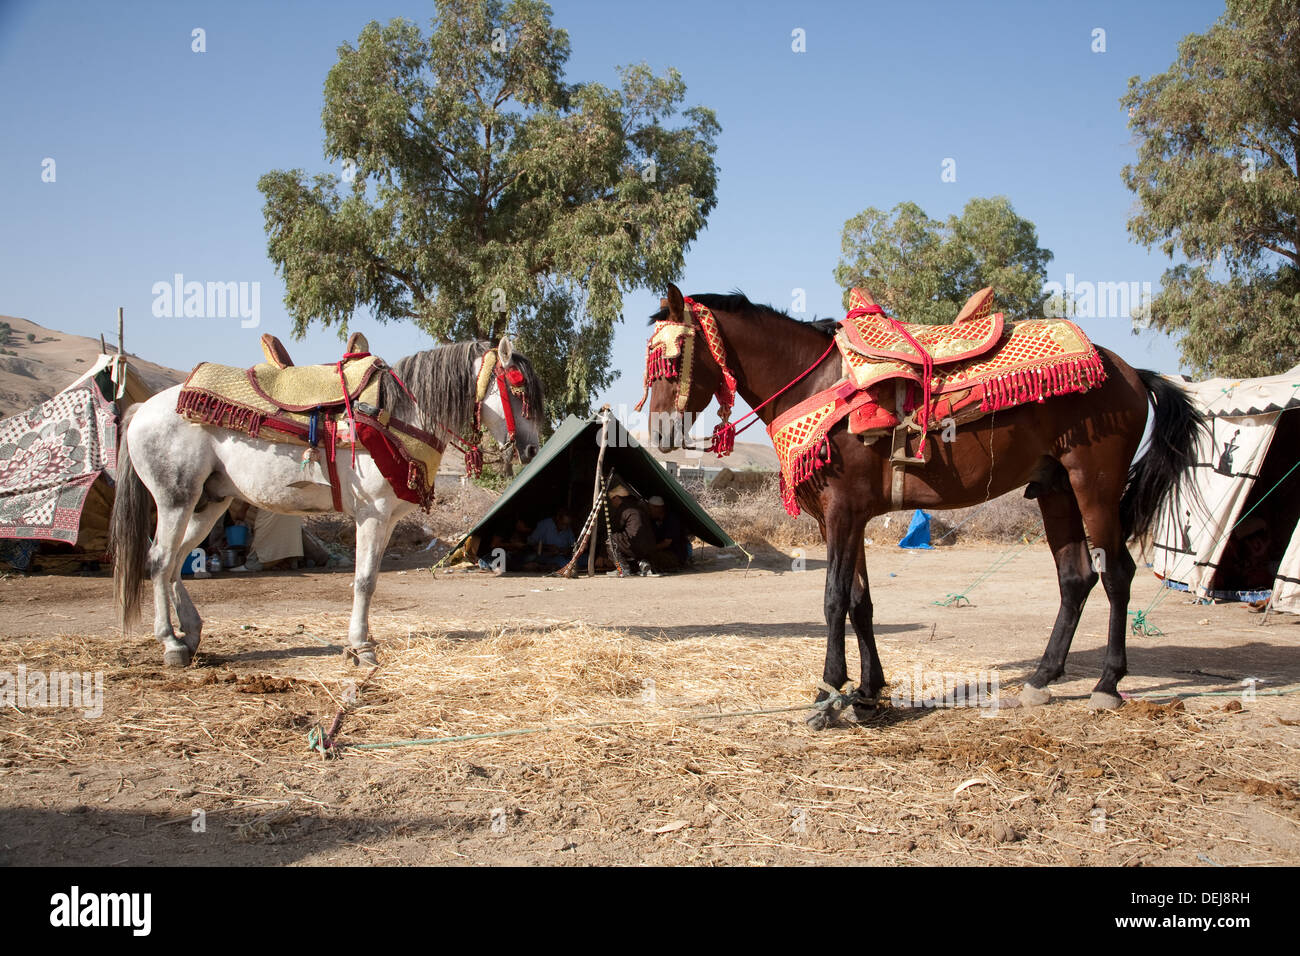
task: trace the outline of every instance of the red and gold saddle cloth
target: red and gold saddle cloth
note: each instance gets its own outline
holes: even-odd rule
[[[195,423],[225,428],[274,442],[304,445],[303,465],[320,464],[329,477],[335,510],[343,510],[336,464],[339,444],[364,447],[399,497],[428,510],[434,499],[434,481],[445,446],[444,440],[415,426],[391,417],[388,411],[379,408],[380,379],[391,370],[381,359],[366,352],[347,353],[340,362],[326,365],[282,367],[273,361],[245,369],[202,362],[191,371],[178,398],[177,413]]]
[[[781,467],[782,499],[790,515],[800,514],[794,491],[830,459],[829,430],[847,416],[852,434],[880,433],[902,424],[896,399],[898,382],[905,383],[902,415],[909,418],[909,427],[929,432],[949,426],[958,415],[962,424],[999,410],[1067,393],[1084,392],[1105,380],[1105,368],[1095,347],[1075,323],[1057,318],[1006,323],[1000,313],[991,314],[993,291],[990,287],[974,295],[951,326],[923,326],[900,323],[877,314],[861,314],[866,308],[878,309],[868,293],[855,288],[850,294],[851,311],[836,336],[845,375],[836,386],[815,395],[781,415],[768,427]]]

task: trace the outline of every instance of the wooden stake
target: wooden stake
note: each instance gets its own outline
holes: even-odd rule
[[[603,481],[603,462],[607,441],[607,434],[610,411],[609,404],[602,406],[600,414],[602,420],[600,444],[595,472],[592,507],[594,511],[602,506],[601,497],[601,492]],[[592,526],[588,551],[588,577],[595,576],[596,551],[600,519],[598,515]]]

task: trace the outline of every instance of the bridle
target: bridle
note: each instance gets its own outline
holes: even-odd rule
[[[714,430],[710,451],[720,455],[728,454],[734,445],[735,427],[729,420],[736,396],[736,379],[727,364],[725,346],[712,311],[689,297],[684,297],[686,322],[675,322],[667,319],[656,322],[647,347],[647,359],[643,395],[634,410],[641,411],[653,382],[660,380],[677,381],[677,391],[674,406],[679,413],[685,411],[691,389],[696,331],[702,332],[711,356],[721,371],[721,381],[715,394],[719,404],[720,423]]]
[[[716,319],[708,308],[689,297],[684,297],[685,313],[690,321],[679,323],[665,319],[656,323],[648,344],[643,396],[634,409],[639,412],[643,407],[653,381],[675,379],[677,391],[674,406],[679,413],[684,412],[689,399],[696,331],[703,333],[710,354],[721,371],[721,381],[715,394],[720,406],[719,414],[720,422],[713,430],[708,452],[723,458],[734,450],[736,436],[759,420],[758,412],[813,372],[835,348],[834,339],[816,361],[786,385],[733,423],[730,418],[736,395],[736,378],[727,365],[725,347]]]
[[[481,475],[483,466],[482,442],[483,438],[482,411],[484,403],[494,383],[500,397],[508,436],[508,444],[514,446],[516,439],[516,423],[511,396],[522,398],[524,417],[531,418],[532,413],[527,396],[526,379],[522,371],[501,361],[498,346],[485,351],[476,382],[474,432],[472,437],[467,438],[440,420],[434,424],[447,435],[447,442],[464,454],[467,475],[474,477]],[[415,401],[403,383],[403,389]]]

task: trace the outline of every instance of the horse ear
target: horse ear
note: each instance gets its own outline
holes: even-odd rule
[[[513,347],[509,337],[503,335],[498,346],[498,356],[502,365],[505,366],[511,363],[513,352]]]
[[[683,295],[675,284],[669,283],[667,291],[667,307],[671,316],[680,321],[682,318],[685,308]]]

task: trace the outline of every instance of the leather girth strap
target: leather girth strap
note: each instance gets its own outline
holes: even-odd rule
[[[337,440],[337,422],[333,420],[327,420],[326,424],[327,438],[324,454],[331,492],[334,511],[342,513],[343,509],[341,494],[341,486],[336,462]],[[354,433],[353,439],[355,443],[356,438]]]
[[[890,498],[892,511],[901,511],[902,507],[906,472],[906,439],[908,427],[904,410],[907,388],[905,381],[897,380],[895,389],[896,403],[896,413],[900,421],[894,431],[890,458],[892,474]],[[899,436],[902,440],[902,450],[897,448]],[[922,442],[926,435],[922,432]]]

